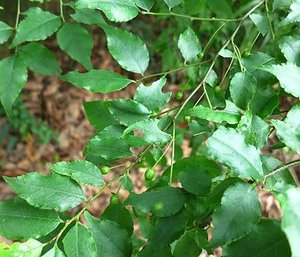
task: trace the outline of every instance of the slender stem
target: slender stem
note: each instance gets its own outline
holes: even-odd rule
[[[20,15],[21,11],[21,0],[17,0],[17,12],[16,16],[15,29],[17,29],[19,22]]]
[[[205,94],[205,92],[203,92],[196,102],[193,107],[197,106],[204,96]]]
[[[225,72],[219,85],[220,85],[221,89],[222,87],[222,86],[231,68],[233,64],[234,60],[233,58],[232,58]]]
[[[174,69],[164,72],[157,73],[142,77],[142,78],[136,81],[136,83],[139,83],[147,79],[160,76],[165,76],[169,74],[177,72],[182,70],[187,69],[191,67],[198,66],[199,64],[199,66],[206,63],[211,62],[208,60],[206,61],[204,61],[191,64],[182,66],[178,68]]]
[[[176,123],[174,118],[173,121],[173,125],[172,142],[172,152],[171,161],[170,174],[169,185],[171,186],[173,178],[174,161],[175,157],[175,143],[176,139],[175,141],[176,133]]]
[[[211,43],[212,41],[218,33],[228,22],[226,22],[224,23],[218,27],[218,28],[213,34],[210,38],[209,40],[203,49],[202,54],[204,55],[208,47]]]
[[[170,112],[179,108],[181,106],[179,105],[174,107],[161,112],[153,116],[153,118],[155,118],[162,115]]]
[[[145,15],[160,16],[172,16],[189,19],[189,20],[194,21],[199,21],[216,22],[236,22],[240,20],[238,19],[231,19],[221,18],[217,18],[211,17],[213,18],[196,17],[183,14],[176,13],[172,12],[161,13],[151,12],[142,11],[141,13]]]
[[[153,168],[159,163],[166,154],[169,149],[171,146],[173,142],[173,138],[172,140],[168,145],[163,153],[153,166]]]
[[[211,101],[207,92],[206,85],[204,82],[203,87],[204,93],[208,102],[210,109],[214,109],[213,108]]]
[[[275,40],[275,35],[272,24],[271,25],[271,21],[269,13],[268,0],[265,0],[265,4],[266,14],[268,22],[268,23],[271,33],[273,41]]]
[[[198,86],[196,87],[182,105],[174,117],[175,121],[183,110],[185,106],[192,98],[198,91],[203,85],[203,84],[206,80],[208,78],[209,74],[213,68],[219,56],[221,51],[226,48],[229,43],[230,43],[232,39],[234,39],[236,35],[241,27],[245,19],[249,17],[250,13],[251,14],[259,7],[265,2],[263,1],[262,1],[257,4],[249,11],[242,17],[240,21],[230,38],[230,39],[227,40],[216,55],[211,64],[205,76]]]
[[[60,15],[63,22],[65,22],[64,14],[63,5],[63,0],[59,0],[60,4]]]
[[[265,183],[267,179],[271,177],[280,172],[284,171],[284,170],[294,166],[296,166],[300,165],[300,160],[295,160],[280,166],[270,173],[265,176],[264,177],[264,183]]]

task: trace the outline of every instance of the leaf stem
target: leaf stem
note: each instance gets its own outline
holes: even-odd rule
[[[175,141],[176,133],[176,123],[174,118],[173,120],[173,124],[172,141],[172,148],[171,163],[170,172],[169,185],[171,186],[173,178],[174,161],[175,157],[175,143],[176,139]]]
[[[275,175],[280,172],[284,171],[284,170],[294,166],[299,166],[300,164],[300,160],[295,160],[280,166],[275,169],[270,173],[265,176],[264,175],[263,184],[264,184],[268,178],[269,178]]]
[[[63,22],[65,22],[64,14],[63,5],[63,0],[59,0],[60,6],[60,15]]]
[[[16,16],[15,29],[17,29],[19,22],[20,15],[21,11],[21,0],[17,0],[17,12]]]
[[[269,9],[268,4],[268,0],[265,0],[265,4],[266,14],[268,22],[268,23],[272,37],[273,41],[275,41],[275,35],[272,24],[271,25],[271,21],[269,13],[270,12]]]
[[[173,16],[188,19],[192,21],[197,21],[214,22],[236,22],[240,20],[238,19],[231,19],[221,18],[217,18],[211,17],[213,18],[196,17],[183,14],[175,13],[171,11],[169,12],[162,13],[150,12],[142,11],[141,13],[144,15],[162,16]]]

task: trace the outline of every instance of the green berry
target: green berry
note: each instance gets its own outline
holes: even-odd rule
[[[220,86],[216,86],[214,89],[215,93],[217,94],[221,93],[222,90]]]
[[[178,92],[177,94],[176,92],[175,99],[177,100],[181,100],[182,99],[184,95],[183,92]]]
[[[113,205],[117,205],[120,201],[120,200],[117,194],[113,194],[110,200],[110,204]]]
[[[185,116],[184,119],[185,122],[188,123],[191,121],[191,117],[189,116]]]
[[[152,180],[154,178],[155,174],[155,172],[153,168],[148,169],[145,173],[145,179],[148,180]]]
[[[242,56],[245,57],[249,57],[251,55],[251,51],[247,50],[248,51],[243,52]]]
[[[103,168],[102,166],[100,170],[103,175],[105,175],[109,173],[110,169],[108,166],[103,166]]]

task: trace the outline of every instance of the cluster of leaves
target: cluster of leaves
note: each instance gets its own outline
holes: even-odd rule
[[[60,74],[61,70],[52,54],[40,41],[56,33],[57,43],[62,50],[85,67],[86,72],[72,71],[61,76],[61,80],[93,92],[106,93],[121,90],[131,83],[138,84],[134,99],[117,99],[88,102],[84,103],[87,116],[97,131],[84,148],[85,159],[48,165],[52,172],[46,176],[36,172],[13,178],[3,177],[18,196],[0,204],[0,235],[24,242],[0,246],[1,256],[89,256],[140,257],[199,256],[202,250],[212,253],[214,248],[222,246],[224,256],[300,256],[298,244],[300,238],[299,221],[300,192],[287,168],[300,164],[296,161],[282,165],[280,161],[270,155],[263,154],[263,150],[286,146],[300,153],[299,119],[300,41],[297,37],[300,5],[299,0],[284,1],[274,0],[272,5],[266,1],[233,1],[237,10],[235,15],[227,1],[155,0],[80,0],[64,4],[60,0],[60,17],[39,8],[32,8],[24,12],[25,17],[16,27],[15,33],[7,24],[0,23],[0,43],[10,40],[9,48],[16,49],[15,54],[0,61],[0,100],[9,116],[12,112],[12,105],[26,82],[28,69],[44,75]],[[175,40],[183,58],[181,66],[161,73],[145,76],[152,54],[139,36],[116,26],[115,22],[126,22],[135,18],[138,14],[160,16],[172,27],[159,39],[167,45]],[[142,75],[139,80],[133,80],[111,71],[94,69],[90,59],[94,41],[85,25],[96,25],[106,33],[108,50],[114,59],[124,70]],[[111,202],[99,219],[94,218],[87,209],[110,185],[119,181],[123,189],[130,193],[124,202],[119,201],[118,192],[112,195]],[[282,208],[282,220],[263,218],[257,190],[258,185],[278,199]],[[186,77],[188,87],[176,97],[180,104],[170,107],[171,92],[162,92],[168,76],[181,71]],[[130,170],[143,164],[149,168],[145,174],[147,191],[136,195],[130,176]],[[128,157],[133,159],[132,163],[110,181],[104,182],[103,176],[112,169],[115,162]],[[294,106],[286,114],[280,112],[279,99],[287,96],[293,99]],[[194,22],[199,22],[204,32],[216,30],[203,46]],[[100,191],[93,197],[87,200],[82,189],[84,185],[98,187]],[[181,147],[183,139],[188,139],[192,150],[191,155],[184,158]],[[271,145],[267,140],[274,130],[281,141],[278,145]],[[69,217],[65,212],[79,205],[86,202],[75,216]],[[179,59],[175,48],[171,48],[162,56]],[[186,28],[172,34],[175,18]],[[67,19],[63,12],[66,7],[73,10]],[[171,149],[171,160],[167,163],[165,155]],[[148,85],[140,83],[151,78],[156,79]],[[133,222],[139,226],[138,232],[133,232]],[[208,231],[213,231],[209,241]],[[181,123],[184,116],[185,129]],[[99,9],[107,18],[102,18]]]
[[[1,127],[0,138],[0,143],[2,143],[7,137],[11,130],[18,132],[22,140],[24,140],[30,135],[35,136],[38,141],[43,144],[47,144],[53,139],[57,139],[57,134],[44,122],[40,119],[32,116],[24,104],[20,99],[17,99],[14,104],[12,114],[9,120]],[[10,152],[14,148],[15,144],[18,140],[18,137],[12,135],[12,136],[8,137],[7,144],[7,151]],[[0,105],[0,115],[2,116],[6,115],[4,109]]]

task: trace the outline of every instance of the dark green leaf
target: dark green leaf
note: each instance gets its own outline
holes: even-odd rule
[[[68,177],[59,175],[54,173],[46,176],[35,172],[33,172],[25,175],[12,178],[4,177],[5,180],[19,196],[27,201],[31,205],[38,207],[42,209],[54,209],[60,212],[62,212],[72,208],[78,205],[86,199],[81,188],[78,184]]]
[[[199,247],[196,242],[196,237],[197,239],[198,235],[200,232],[196,230],[189,230],[191,231],[187,231],[177,242],[175,246],[174,253],[174,257],[181,257],[183,256],[188,257],[192,257],[199,256],[202,251],[201,246]]]
[[[117,99],[110,102],[109,103],[109,110],[112,114],[116,120],[117,120],[122,124],[128,126],[140,121],[147,119],[150,117],[150,111],[143,105],[137,102],[130,99]]]
[[[96,256],[97,251],[96,248],[96,243],[89,230],[80,224],[75,224],[67,233],[63,240],[64,249],[68,257],[89,257]]]
[[[164,0],[164,2],[168,5],[169,9],[173,9],[172,8],[177,6],[181,4],[182,2],[182,0]]]
[[[228,165],[231,169],[233,173],[242,178],[260,180],[262,179],[263,173],[262,164],[260,160],[259,152],[254,146],[246,144],[245,140],[245,136],[235,130],[231,128],[220,127],[207,141],[207,145],[209,150],[213,157],[224,165]]]
[[[6,113],[10,116],[12,111],[12,106],[27,81],[27,70],[26,66],[23,62],[20,57],[16,56],[10,56],[0,61],[0,99]]]
[[[257,193],[253,186],[245,183],[236,183],[235,185],[231,186],[225,191],[221,201],[221,206],[217,208],[215,212],[212,217],[212,222],[214,226],[212,241],[213,245],[221,245],[230,243],[233,241],[238,239],[254,229],[255,225],[258,221],[260,216],[260,210],[261,208]]]
[[[131,257],[132,251],[132,247],[130,237],[126,230],[122,228],[119,224],[109,220],[98,220],[94,218],[88,213],[86,211],[85,215],[88,225],[91,230],[96,242],[98,256],[113,257]]]
[[[267,17],[264,15],[254,13],[249,16],[253,23],[255,24],[259,31],[263,36],[270,31],[270,28],[268,22]]]
[[[299,22],[300,20],[300,2],[297,0],[292,0],[292,3],[290,7],[291,12],[288,15],[282,22],[283,25],[290,23]]]
[[[58,74],[62,71],[55,57],[46,47],[41,44],[37,43],[30,43],[25,46],[21,48],[20,48],[18,52],[21,57],[30,70],[31,70],[36,73],[44,75],[49,75],[49,76]]]
[[[56,173],[61,175],[65,175],[70,177],[80,183],[93,186],[100,186],[104,183],[101,172],[98,168],[97,166],[90,162],[82,160],[74,160],[76,161],[68,162],[61,162],[54,164],[48,165],[49,168]]]
[[[54,247],[42,256],[43,257],[65,257],[65,254],[61,251],[57,245],[54,246]]]
[[[34,11],[30,11],[25,19],[20,22],[17,31],[16,35],[10,47],[14,47],[24,42],[29,41],[36,41],[43,40],[47,38],[57,31],[61,24],[60,17],[57,16],[49,12],[45,12],[38,8],[37,7]]]
[[[130,175],[127,175],[123,177],[120,181],[121,182],[124,189],[130,192],[133,191],[134,188],[133,183],[129,176]]]
[[[76,71],[69,72],[61,77],[62,80],[70,83],[78,87],[81,87],[92,92],[99,93],[107,93],[117,91],[125,87],[134,81],[113,72],[105,70],[92,70],[85,73],[80,73]]]
[[[150,11],[156,1],[157,0],[133,0],[136,5],[141,8],[147,11]]]
[[[164,77],[159,80],[154,82],[149,86],[145,86],[142,84],[138,87],[135,95],[134,100],[142,104],[148,108],[149,110],[154,111],[161,110],[169,101],[171,96],[171,92],[165,93],[164,94],[161,90],[166,83],[166,78]]]
[[[143,74],[147,68],[149,64],[149,53],[147,47],[139,37],[127,31],[123,30],[110,26],[102,26],[107,36],[107,42],[108,48],[113,57],[119,64],[123,68],[128,71]]]
[[[232,243],[225,247],[223,254],[224,254],[224,257],[246,257],[253,256],[257,257],[278,256],[291,256],[291,254],[287,240],[284,234],[280,228],[280,222],[275,220],[271,220],[263,219],[258,224],[254,226],[253,231],[243,237],[237,241]],[[252,244],[255,242],[255,245]]]
[[[85,8],[94,9],[98,9],[104,12],[104,13],[109,20],[117,22],[124,22],[130,20],[134,18],[138,15],[138,9],[135,5],[134,2],[126,0],[112,0],[114,1],[108,0],[78,0],[76,3],[76,8],[80,9]]]
[[[175,214],[182,208],[185,201],[185,196],[182,190],[178,188],[166,187],[155,189],[154,190],[145,192],[140,194],[131,193],[126,201],[126,205],[130,205],[141,210],[146,213],[151,212],[156,216],[161,217],[165,217],[170,216]]]
[[[18,198],[14,198],[1,203],[0,204],[0,234],[8,238],[17,240],[24,239],[37,238],[45,235],[49,233],[57,227],[62,221],[56,212],[51,210],[42,210],[34,207],[30,205],[22,199]]]
[[[253,97],[255,93],[256,89],[256,81],[255,79],[250,73],[246,72],[239,72],[234,75],[230,82],[230,93],[234,103],[239,107],[243,109],[247,109],[248,104]]]
[[[61,49],[66,52],[69,56],[80,63],[88,70],[92,70],[91,58],[90,60],[93,46],[93,40],[91,36],[88,31],[79,25],[80,24],[65,23],[63,27],[58,31],[57,36],[57,41]],[[76,42],[76,44],[73,43]]]
[[[71,16],[75,21],[83,23],[89,25],[98,25],[100,26],[106,23],[102,16],[98,11],[91,9],[76,9],[76,13],[71,15]]]

